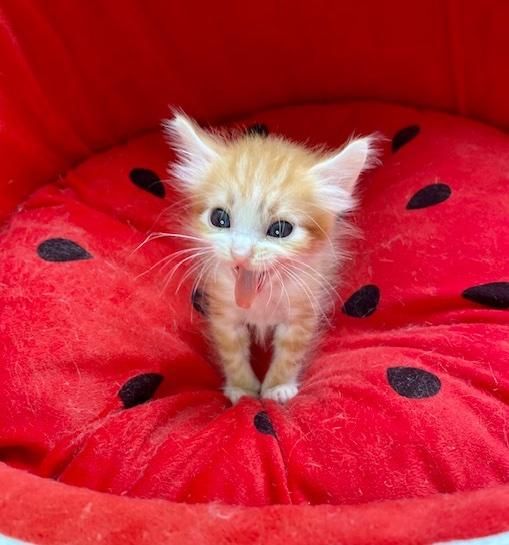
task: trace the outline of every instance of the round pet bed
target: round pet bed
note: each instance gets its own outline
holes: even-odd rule
[[[404,2],[366,2],[361,9],[342,2],[229,4],[190,6],[175,2],[5,2],[0,9],[0,54],[3,84],[0,89],[0,240],[1,376],[0,419],[0,533],[38,544],[125,543],[424,544],[498,534],[495,543],[505,543],[509,522],[509,456],[508,444],[509,354],[509,197],[508,81],[500,69],[509,52],[505,30],[509,9],[503,2],[438,2],[410,8]],[[351,218],[363,236],[350,241],[353,257],[343,271],[336,308],[321,348],[303,372],[300,394],[286,405],[244,398],[234,408],[221,392],[222,376],[204,336],[208,294],[177,277],[168,281],[158,262],[183,246],[162,238],[142,244],[150,232],[164,231],[183,210],[166,169],[173,157],[158,128],[170,105],[179,106],[204,124],[234,126],[264,134],[280,134],[302,142],[339,146],[352,134],[383,133],[381,165],[361,179],[359,209]],[[266,354],[255,349],[252,363],[260,376],[266,369]]]

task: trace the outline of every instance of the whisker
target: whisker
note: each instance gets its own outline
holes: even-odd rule
[[[203,279],[203,284],[207,284],[215,262],[217,268],[218,263],[211,255],[205,262],[201,272],[194,282],[191,289],[191,294],[195,293],[195,290],[199,288]],[[191,322],[193,322],[193,314],[191,310]]]
[[[167,277],[164,283],[163,290],[165,290],[167,286],[172,279],[175,274],[182,265],[192,259],[203,256],[211,251],[210,249],[206,250],[206,251],[191,255],[186,257],[180,261],[175,265],[167,276]]]
[[[208,247],[202,246],[204,247],[197,247],[181,250],[172,254],[172,256],[177,257],[180,255],[194,251],[198,254],[196,255],[201,255],[202,251],[208,250],[212,251],[213,250],[206,248]],[[169,264],[174,260],[169,260],[161,267],[161,271]]]
[[[267,302],[266,307],[267,309],[270,305],[270,304],[272,297],[273,291],[273,287],[271,279],[269,277],[268,268],[266,264],[265,263],[263,264],[264,270],[264,274],[266,274],[268,279],[269,279],[270,288],[268,301]]]
[[[155,238],[164,238],[166,237],[171,238],[175,238],[187,240],[195,240],[203,242],[203,241],[204,240],[199,237],[181,233],[163,232],[152,233],[158,236]]]
[[[280,264],[283,269],[304,291],[307,297],[309,302],[313,308],[314,314],[318,316],[321,315],[325,318],[330,326],[330,322],[324,311],[319,307],[319,303],[316,298],[312,292],[300,278],[292,271],[284,265]]]
[[[157,233],[150,233],[141,243],[136,246],[128,256],[128,258],[132,257],[133,255],[149,242],[157,238],[161,238],[159,237],[162,236]]]
[[[344,303],[344,300],[339,293],[337,288],[328,280],[326,276],[325,276],[317,270],[302,261],[291,258],[290,259],[295,262],[299,265],[304,266],[312,270],[324,280],[328,285],[331,293],[332,291],[337,298],[341,305]],[[306,272],[301,270],[302,273]]]
[[[137,280],[149,273],[158,266],[165,263],[172,259],[174,256],[175,258],[174,254],[169,254],[158,261],[149,268],[136,276],[134,280]]]
[[[316,315],[316,309],[313,303],[309,297],[309,289],[296,274],[291,269],[287,267],[283,264],[280,264],[281,267],[290,278],[296,282],[299,286],[303,288],[303,289],[314,309]]]
[[[298,266],[303,266],[310,270],[317,276],[323,280],[327,284],[326,289],[327,289],[333,292],[337,295],[337,291],[333,284],[328,280],[326,276],[325,276],[316,269],[306,263],[303,262],[294,258],[289,258],[293,263]],[[322,283],[317,281],[314,275],[301,269],[296,269],[311,278],[313,278],[321,287]]]
[[[201,281],[204,275],[206,279],[205,272],[206,270],[210,269],[213,263],[213,257],[211,256],[207,259],[206,259],[203,267],[200,273],[195,279],[191,288],[191,293],[194,293],[196,289],[198,289]]]
[[[138,275],[134,278],[138,279],[142,277],[150,272],[158,266],[162,264],[162,269],[170,263],[176,258],[185,253],[189,253],[189,252],[201,249],[201,246],[196,248],[188,248],[180,250],[176,252],[172,252],[172,253],[164,257],[151,266],[151,267]]]
[[[174,275],[182,263],[178,263],[176,267],[177,267],[177,269],[173,269],[165,278],[161,292],[165,292],[166,291]],[[200,261],[196,262],[198,263],[192,263],[191,268],[194,268],[199,266],[200,265]]]
[[[176,289],[175,293],[178,294],[179,291],[185,280],[201,267],[204,267],[207,260],[202,253],[201,257],[203,258],[199,260],[197,264],[193,264],[190,269],[186,272],[180,281]],[[204,261],[204,263],[201,262]],[[211,252],[206,252],[209,253]]]
[[[131,257],[149,242],[159,239],[164,238],[175,238],[180,239],[197,241],[202,242],[201,238],[183,234],[175,233],[157,232],[153,232],[148,235],[141,243],[136,246],[128,256],[129,259]]]
[[[333,298],[337,298],[342,305],[342,299],[337,291],[327,279],[327,278],[322,275],[317,271],[315,271],[318,275],[322,276],[323,280],[329,285],[325,285],[318,281],[311,274],[306,271],[294,266],[292,270],[296,273],[300,274],[304,274],[309,277],[315,280],[318,284],[320,289],[324,289],[327,296]],[[332,310],[332,314],[335,315],[335,305],[333,302],[331,305]],[[323,312],[323,316],[327,316],[327,313]],[[300,263],[303,265],[305,263]]]
[[[284,285],[284,280],[280,272],[275,268],[274,270],[280,282],[281,286],[281,291],[279,300],[278,301],[278,307],[280,303],[283,295],[286,295],[287,302],[288,304],[289,312],[291,312],[291,304],[289,296],[285,286]]]

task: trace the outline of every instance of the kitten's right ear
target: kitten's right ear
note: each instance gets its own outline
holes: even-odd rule
[[[169,144],[175,151],[177,155],[177,161],[170,168],[172,174],[188,188],[194,188],[200,181],[213,161],[219,157],[219,145],[213,136],[201,129],[198,124],[185,115],[178,113],[173,118],[163,121],[163,130]]]

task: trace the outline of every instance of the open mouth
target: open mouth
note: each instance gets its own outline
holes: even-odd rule
[[[269,275],[267,272],[256,272],[252,272],[257,275],[256,282],[256,286],[257,292],[261,291],[264,285],[266,280],[268,279]],[[240,272],[241,267],[237,266],[233,267],[234,276],[238,277]]]
[[[256,296],[262,289],[267,277],[267,273],[249,270],[241,266],[235,266],[233,270],[235,277],[235,300],[238,306],[245,309],[250,308]]]

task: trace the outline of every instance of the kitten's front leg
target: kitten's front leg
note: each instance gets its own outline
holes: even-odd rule
[[[260,383],[250,365],[250,334],[246,325],[233,323],[223,318],[215,317],[211,323],[211,332],[225,375],[224,393],[234,405],[242,396],[258,397],[260,390]]]
[[[272,362],[262,385],[261,397],[283,403],[294,397],[298,392],[298,376],[301,370],[305,357],[309,351],[315,335],[316,325],[314,320],[303,320],[299,323],[281,324],[277,326],[274,335],[274,354]]]

